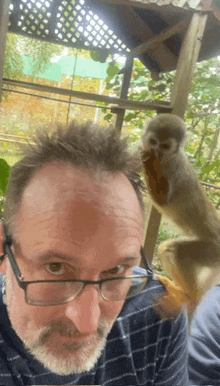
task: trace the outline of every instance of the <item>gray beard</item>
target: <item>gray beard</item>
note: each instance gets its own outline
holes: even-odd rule
[[[80,374],[92,370],[100,357],[106,345],[107,337],[110,330],[105,322],[101,322],[94,338],[87,342],[80,342],[62,343],[62,352],[59,348],[59,342],[57,342],[56,335],[72,338],[81,336],[81,334],[77,331],[72,322],[64,323],[61,321],[57,321],[52,323],[49,327],[44,328],[37,340],[31,342],[26,340],[22,340],[28,352],[42,364],[45,368],[58,375]]]

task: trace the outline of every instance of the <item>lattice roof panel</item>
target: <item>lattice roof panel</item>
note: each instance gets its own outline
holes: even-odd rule
[[[68,46],[92,50],[102,50],[108,53],[116,53],[125,54],[134,49],[144,42],[148,41],[168,28],[172,28],[176,24],[185,20],[196,11],[208,12],[208,19],[199,56],[199,61],[220,55],[220,0],[105,0],[11,0],[9,31],[39,39]],[[176,68],[179,54],[186,30],[182,29],[177,32],[171,37],[149,49],[138,58],[151,70],[156,73],[170,71]]]
[[[104,49],[110,52],[117,52],[124,53],[129,52],[129,49],[119,36],[109,27],[108,23],[98,16],[91,7],[90,1],[86,0],[11,0],[9,31],[44,40],[65,45],[89,49]]]

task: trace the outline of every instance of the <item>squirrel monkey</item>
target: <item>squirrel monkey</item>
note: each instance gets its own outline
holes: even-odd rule
[[[184,295],[183,299],[188,299],[186,303],[197,304],[205,293],[220,280],[220,221],[217,215],[217,211],[208,199],[200,183],[196,172],[184,152],[187,134],[185,125],[183,120],[177,116],[170,114],[160,114],[149,122],[143,137],[142,159],[144,167],[145,177],[153,202],[159,211],[167,216],[183,229],[187,236],[168,240],[161,244],[158,251],[160,258],[165,269],[180,287]],[[180,303],[185,301],[180,299]]]

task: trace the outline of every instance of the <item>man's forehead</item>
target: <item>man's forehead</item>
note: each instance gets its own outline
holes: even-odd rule
[[[115,248],[119,249],[125,244],[139,244],[142,238],[143,228],[143,218],[140,206],[135,192],[128,179],[123,174],[107,175],[103,179],[99,176],[98,180],[92,179],[86,172],[76,168],[66,168],[61,165],[48,165],[36,175],[25,191],[17,218],[17,230],[16,235],[18,242],[25,238],[27,246],[24,255],[28,256],[30,248],[38,250],[57,246],[56,250],[62,251],[66,242],[66,250],[72,250],[73,246],[80,253],[83,244],[89,248],[96,247],[100,250],[108,248],[113,243]],[[78,182],[75,186],[75,177]]]
[[[78,196],[82,196],[88,202],[96,200],[100,202],[101,197],[116,200],[133,203],[139,205],[135,192],[131,184],[125,175],[121,172],[112,173],[108,172],[82,169],[68,163],[60,162],[55,162],[46,165],[38,171],[36,173],[24,191],[22,201],[27,204],[30,200],[31,205],[33,206],[43,199],[49,204],[55,201],[59,202],[68,197],[72,200]]]

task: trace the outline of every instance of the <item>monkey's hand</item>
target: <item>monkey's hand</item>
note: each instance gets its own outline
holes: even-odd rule
[[[163,176],[160,163],[153,150],[142,150],[141,154],[144,167],[146,181],[151,193],[152,198],[155,200],[158,205],[162,205],[166,203],[168,194],[169,187],[167,179]]]
[[[156,275],[156,278],[162,283],[166,290],[166,293],[157,297],[154,307],[156,311],[161,318],[162,319],[166,319],[171,320],[172,318],[177,316],[182,311],[183,307],[188,305],[189,301],[188,297],[181,288],[169,279],[167,277],[160,275]]]

